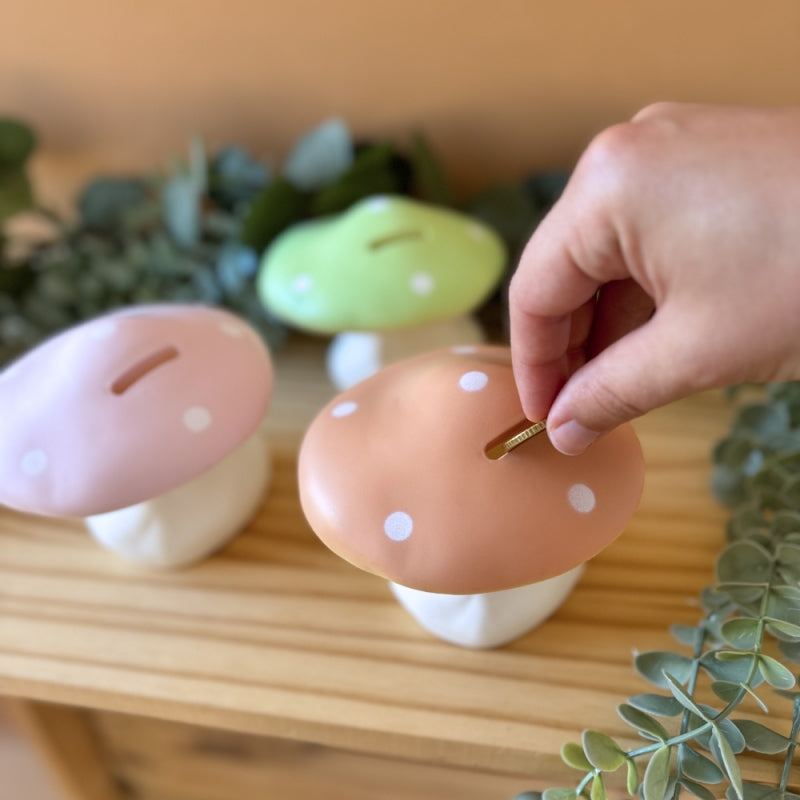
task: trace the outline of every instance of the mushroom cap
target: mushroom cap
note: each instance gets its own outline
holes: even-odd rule
[[[272,388],[272,367],[269,352],[254,329],[232,314],[216,308],[165,304],[124,309],[86,322],[43,343],[0,373],[0,502],[20,510],[58,516],[88,516],[122,508],[162,494],[207,470],[255,432],[265,414]]]
[[[392,365],[334,398],[310,424],[299,451],[299,484],[302,507],[310,526],[329,548],[357,566],[414,589],[449,594],[483,593],[521,586],[562,574],[595,555],[622,532],[641,499],[644,471],[641,448],[631,425],[624,425],[599,440],[581,456],[566,457],[554,449],[545,434],[536,436],[495,461],[487,458],[486,445],[524,419],[513,377],[508,347],[486,347],[441,349]]]
[[[375,196],[359,202],[342,214],[293,226],[278,237],[265,253],[257,284],[260,297],[270,312],[290,324],[316,333],[331,334],[347,330],[379,330],[401,328],[467,313],[481,304],[497,286],[503,274],[506,258],[503,242],[491,228],[464,214],[400,197]]]

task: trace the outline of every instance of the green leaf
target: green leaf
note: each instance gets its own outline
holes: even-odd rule
[[[542,800],[576,800],[577,796],[577,792],[574,789],[558,787],[553,787],[545,790],[542,795]]]
[[[800,626],[790,622],[780,619],[769,618],[766,618],[767,626],[767,630],[774,636],[782,641],[795,642],[800,642]]]
[[[717,500],[723,505],[729,508],[742,507],[749,499],[745,477],[742,473],[740,468],[731,467],[725,464],[716,464],[713,469],[711,477],[710,487]]]
[[[573,742],[567,742],[562,746],[561,753],[561,757],[565,764],[573,768],[587,772],[591,771],[593,767],[586,757],[580,744]]]
[[[766,583],[769,579],[772,568],[772,558],[769,552],[762,547],[748,540],[740,540],[729,545],[718,558],[716,566],[717,577],[720,583],[738,583],[743,582]]]
[[[710,790],[703,786],[698,784],[691,780],[684,778],[679,783],[692,794],[702,800],[716,800],[715,795]]]
[[[782,593],[771,590],[767,598],[766,606],[763,612],[764,616],[774,620],[779,620],[790,623],[795,623],[800,617],[800,605],[797,600],[789,597]],[[791,576],[782,575],[783,580],[789,579],[794,580]],[[785,571],[779,566],[777,570],[779,574]]]
[[[628,703],[636,709],[647,713],[665,717],[669,717],[676,716],[682,712],[682,705],[674,698],[663,695],[650,693],[645,693],[633,696],[629,698]]]
[[[466,210],[470,214],[491,227],[501,236],[514,260],[536,228],[541,218],[541,212],[523,187],[515,183],[492,186],[483,191],[471,201]]]
[[[717,717],[713,722],[712,732],[719,731],[727,741],[732,751],[736,754],[743,752],[746,746],[745,739],[739,730],[729,718],[718,718],[719,711],[706,705],[701,705],[706,717],[711,720]]]
[[[729,681],[718,680],[712,682],[710,687],[714,694],[726,703],[734,701],[739,695],[742,690],[742,684]]]
[[[702,630],[695,626],[681,625],[675,624],[670,627],[670,632],[677,641],[691,647],[695,646],[699,639],[703,634]]]
[[[703,719],[703,713],[693,699],[687,692],[680,683],[677,682],[672,676],[667,674],[666,676],[670,690],[677,701],[687,709]]]
[[[756,656],[752,653],[727,651],[723,650],[706,653],[701,659],[701,666],[716,680],[726,680],[736,683],[741,683],[749,680],[752,663]]]
[[[590,798],[593,800],[606,800],[607,795],[602,777],[602,775],[597,775],[592,782]]]
[[[732,748],[723,732],[718,726],[714,725],[712,728],[713,733],[711,741],[711,749],[720,764],[723,768],[730,782],[738,797],[742,799],[743,791],[741,774],[739,766]]]
[[[797,608],[800,608],[800,586],[792,585],[773,585],[771,588],[771,592],[775,593],[787,600],[796,601]]]
[[[681,683],[685,683],[692,673],[694,661],[686,656],[665,651],[650,651],[636,656],[634,663],[636,670],[645,678],[656,685],[665,688],[669,688],[669,684],[664,673],[670,674]]]
[[[724,774],[717,765],[710,759],[687,745],[683,744],[679,748],[679,755],[681,767],[683,774],[692,779],[704,783],[716,784],[720,782],[724,779]]]
[[[741,583],[721,583],[716,586],[717,591],[726,595],[736,604],[742,608],[747,609],[752,605],[759,604],[768,587],[768,583],[764,582],[753,583],[749,582],[743,582]]]
[[[740,693],[749,694],[759,705],[765,713],[769,713],[766,705],[750,687],[743,683],[738,683],[727,681],[713,681],[710,687],[717,697],[718,697],[726,703],[739,702]]]
[[[639,788],[639,775],[637,765],[631,757],[626,760],[627,771],[626,776],[626,785],[628,793],[632,795],[636,794]]]
[[[412,138],[410,157],[419,196],[422,200],[440,205],[451,206],[456,202],[453,192],[441,163],[423,134],[417,132]]]
[[[305,217],[307,208],[307,197],[284,179],[276,179],[255,196],[242,223],[241,242],[260,252],[282,231]]]
[[[620,704],[617,708],[618,713],[623,720],[641,733],[658,741],[665,741],[669,736],[668,732],[661,724],[646,713],[631,705],[625,704]]]
[[[789,739],[754,721],[741,719],[743,720],[732,720],[744,737],[748,748],[756,752],[767,754],[775,754],[785,751],[790,743]]]
[[[162,188],[161,197],[163,220],[169,234],[176,243],[183,247],[191,247],[199,241],[201,232],[200,221],[200,189],[195,180],[189,175],[176,175],[166,181]]]
[[[18,170],[22,168],[35,149],[36,145],[36,138],[31,128],[20,120],[0,116],[0,173]]]
[[[761,654],[758,658],[758,666],[761,674],[766,682],[775,688],[784,689],[792,689],[796,684],[796,680],[794,674],[784,665],[780,663],[777,659]]]
[[[735,648],[743,650],[751,650],[755,648],[760,641],[760,625],[759,620],[753,618],[743,617],[738,617],[725,621],[722,625],[720,629],[721,634],[727,643]]]
[[[34,205],[32,187],[26,174],[20,170],[13,170],[0,175],[0,225],[5,220],[23,211],[31,209]]]
[[[131,209],[144,202],[146,198],[145,184],[139,180],[100,177],[90,182],[81,192],[78,202],[78,208],[82,224],[93,229],[111,231],[121,226],[125,214]]]
[[[717,617],[725,616],[728,609],[732,607],[732,602],[730,597],[725,591],[721,590],[716,586],[707,586],[701,592],[701,603],[702,607],[707,614],[715,613]]]
[[[788,570],[796,579],[800,578],[800,545],[783,542],[777,548],[776,556],[778,563],[784,570]]]
[[[734,429],[748,431],[759,437],[769,436],[786,432],[791,426],[791,420],[787,407],[782,403],[772,403],[768,404],[755,404],[743,406],[740,410],[734,422]]]
[[[402,192],[403,187],[395,167],[395,156],[393,148],[389,145],[373,145],[361,151],[357,154],[352,167],[336,181],[318,191],[313,197],[311,203],[311,212],[316,215],[325,215],[342,212],[358,201],[374,195],[397,194]]]
[[[670,747],[662,746],[652,756],[646,768],[642,786],[643,800],[664,800],[670,776]]]
[[[309,192],[321,189],[337,180],[351,168],[354,160],[354,147],[349,130],[345,122],[339,118],[331,118],[308,132],[297,142],[287,158],[283,171],[284,177],[299,190]]]
[[[756,509],[750,508],[745,508],[734,514],[728,522],[726,527],[729,540],[733,540],[752,537],[760,534],[764,534],[769,530],[770,525],[764,517],[762,513]]]
[[[715,656],[717,660],[721,661],[750,663],[756,656],[753,652],[737,650],[723,650],[715,652]]]
[[[743,782],[743,794],[744,800],[788,800],[793,796],[789,793],[781,790],[776,785],[766,785],[748,781]],[[727,793],[729,800],[734,800],[733,793],[729,789]]]
[[[780,539],[793,533],[800,533],[800,512],[792,509],[783,509],[775,513],[769,524],[770,535],[776,539]]]
[[[796,663],[800,663],[800,642],[788,642],[780,641],[778,645],[782,655],[788,660]]]
[[[625,753],[615,741],[605,734],[595,731],[588,730],[583,732],[582,737],[583,750],[590,763],[598,769],[610,772],[617,770],[625,761]]]
[[[548,169],[535,172],[525,180],[525,187],[539,209],[543,212],[548,212],[560,197],[570,178],[570,173],[562,169]]]

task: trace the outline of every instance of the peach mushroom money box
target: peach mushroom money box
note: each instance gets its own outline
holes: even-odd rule
[[[272,389],[271,357],[257,333],[241,319],[223,310],[197,306],[155,305],[125,309],[91,320],[54,337],[11,364],[0,375],[0,502],[20,511],[63,517],[85,517],[89,530],[101,544],[134,561],[155,566],[179,566],[200,559],[223,544],[246,523],[259,507],[269,478],[269,459],[261,428]]]
[[[625,424],[597,442],[581,456],[560,455],[542,432],[498,458],[495,444],[526,421],[516,391],[508,347],[480,346],[441,349],[393,364],[334,398],[315,418],[303,439],[298,464],[301,504],[310,526],[329,548],[357,566],[387,578],[398,600],[429,631],[448,641],[468,647],[493,647],[510,641],[541,622],[561,604],[579,578],[583,564],[621,534],[640,501],[644,474],[642,451],[632,427]]]
[[[502,279],[507,259],[503,241],[490,227],[465,214],[402,197],[375,196],[359,201],[343,213],[295,225],[280,235],[265,252],[257,283],[258,292],[267,310],[288,324],[315,333],[334,335],[327,356],[327,370],[336,388],[345,389],[389,363],[442,346],[484,342],[483,329],[470,314],[489,297]]]

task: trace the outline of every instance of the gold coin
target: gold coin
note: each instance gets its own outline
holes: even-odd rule
[[[498,459],[517,447],[524,442],[542,432],[546,429],[546,419],[532,424],[527,420],[521,425],[517,425],[513,428],[505,432],[498,438],[489,443],[485,451],[487,457],[494,460]]]

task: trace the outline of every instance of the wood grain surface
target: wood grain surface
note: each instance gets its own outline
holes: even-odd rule
[[[616,716],[615,705],[648,688],[631,668],[632,651],[674,647],[667,626],[698,620],[698,591],[711,580],[713,561],[722,544],[726,514],[709,495],[710,447],[728,428],[730,411],[717,393],[698,396],[652,413],[637,423],[647,462],[645,493],[640,508],[621,538],[592,561],[574,594],[550,620],[509,647],[487,652],[456,649],[429,636],[396,604],[384,581],[354,569],[325,550],[308,529],[299,507],[295,481],[296,450],[306,424],[332,392],[323,373],[323,343],[296,336],[277,357],[277,389],[269,419],[275,471],[273,484],[259,517],[220,553],[200,565],[178,572],[153,572],[132,567],[95,545],[77,521],[58,521],[0,511],[0,694],[75,705],[335,747],[360,753],[530,777],[533,789],[539,777],[570,779],[557,754],[563,742],[592,727],[631,741],[631,730]],[[753,777],[777,774],[775,760],[749,759],[746,772]]]

